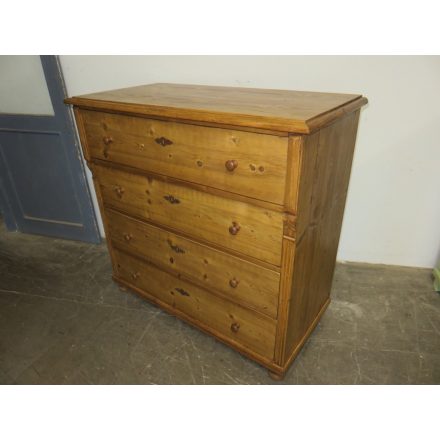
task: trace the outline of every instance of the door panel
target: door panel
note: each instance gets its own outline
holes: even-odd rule
[[[81,223],[80,209],[75,194],[75,187],[69,167],[64,166],[68,161],[64,146],[59,133],[19,133],[15,132],[7,133],[2,132],[0,136],[1,153],[11,184],[22,215],[26,218],[63,222]],[[49,154],[51,161],[45,161]],[[54,162],[61,166],[53,166]]]
[[[23,232],[34,233],[98,243],[100,238],[84,168],[70,110],[64,104],[65,90],[58,59],[53,56],[46,56],[41,58],[54,115],[0,114],[0,210],[5,218],[6,226],[10,229],[17,229]],[[47,107],[41,106],[41,113],[47,113]]]

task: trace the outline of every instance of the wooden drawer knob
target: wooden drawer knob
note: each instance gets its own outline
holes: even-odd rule
[[[124,233],[123,236],[126,242],[130,242],[133,237],[132,234],[126,233]]]
[[[239,163],[235,160],[228,160],[225,162],[225,166],[227,170],[231,172],[235,170],[237,168],[238,164]]]
[[[119,198],[122,198],[122,196],[125,191],[125,189],[119,186],[118,186],[114,188],[114,190]]]
[[[235,333],[239,332],[240,324],[235,322],[231,324],[231,331]]]
[[[110,147],[110,145],[113,141],[113,139],[114,138],[105,136],[104,138],[103,136],[103,142],[105,145],[103,149],[103,156],[106,158],[108,158],[108,151]]]
[[[229,233],[232,235],[236,235],[240,230],[240,225],[236,222],[232,222],[232,224],[229,228]]]
[[[113,142],[113,138],[108,136],[104,136],[106,137],[103,137],[103,141],[105,145],[109,145]]]
[[[240,281],[235,278],[234,278],[229,281],[229,283],[230,287],[235,288],[238,286],[239,282]]]

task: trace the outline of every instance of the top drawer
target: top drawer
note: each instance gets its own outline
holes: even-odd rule
[[[284,200],[288,138],[219,128],[206,127],[85,110],[81,110],[89,153],[92,157],[119,163],[157,173],[282,205]]]

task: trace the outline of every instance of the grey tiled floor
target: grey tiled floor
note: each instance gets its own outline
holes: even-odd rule
[[[6,233],[1,224],[0,229],[0,384],[274,384],[263,368],[220,343],[165,313],[133,294],[121,292],[111,279],[110,263],[105,245],[93,245],[15,233]],[[338,264],[332,290],[332,301],[323,318],[286,376],[284,384],[440,384],[440,294],[433,292],[430,270],[357,264]]]

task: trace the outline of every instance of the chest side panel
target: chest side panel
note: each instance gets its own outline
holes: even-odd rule
[[[286,322],[285,340],[280,361],[285,363],[296,354],[317,322],[317,318],[328,303],[339,241],[356,137],[359,115],[359,110],[314,134],[304,138],[301,144],[301,170],[299,180],[295,243],[289,261],[286,259],[282,269],[282,277],[290,275],[291,283],[289,289],[282,293],[288,297],[285,308],[281,312],[280,320]]]

